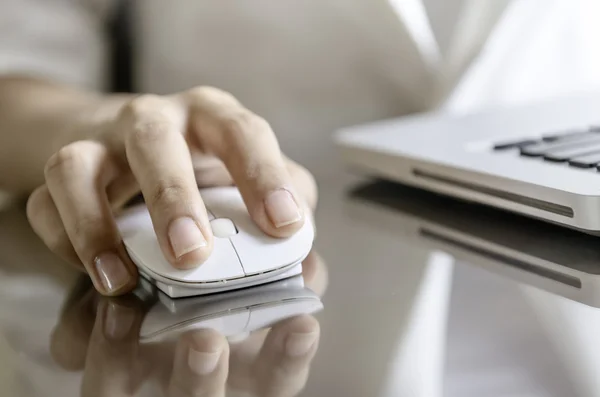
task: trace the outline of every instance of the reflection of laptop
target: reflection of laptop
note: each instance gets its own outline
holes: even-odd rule
[[[481,267],[495,273],[595,307],[600,307],[600,246],[596,237],[480,205],[474,205],[405,186],[388,182],[379,182],[359,187],[353,191],[351,199],[347,203],[347,212],[355,219],[387,232],[396,234],[402,239],[429,249],[441,250],[454,256],[457,260]]]
[[[471,201],[478,202],[580,229],[596,232],[600,230],[600,128],[596,128],[600,122],[600,95],[559,100],[515,109],[501,109],[463,116],[453,116],[440,114],[422,115],[349,128],[339,132],[336,139],[346,164],[363,173],[404,183]]]

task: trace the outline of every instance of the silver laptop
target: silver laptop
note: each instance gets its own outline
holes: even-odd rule
[[[469,115],[425,114],[348,128],[338,132],[336,141],[346,165],[364,174],[400,182],[447,195],[496,207],[593,233],[600,233],[600,98],[600,94],[555,100],[516,108],[495,109]]]

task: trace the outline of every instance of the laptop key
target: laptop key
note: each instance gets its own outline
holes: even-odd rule
[[[580,168],[591,168],[600,164],[600,151],[595,151],[597,152],[590,153],[586,155],[573,158],[569,161],[569,165]]]
[[[576,137],[569,137],[561,139],[555,142],[540,142],[536,144],[527,146],[520,148],[520,154],[525,156],[536,157],[544,156],[545,154],[554,150],[574,148],[583,145],[583,146],[596,143],[600,143],[600,134],[590,132]]]
[[[535,144],[539,142],[539,140],[531,139],[521,139],[523,140],[513,141],[501,142],[494,145],[493,149],[497,151],[512,149],[519,148],[529,145]]]
[[[600,132],[600,130],[596,131],[592,130],[586,130],[580,129],[578,130],[572,130],[564,132],[551,134],[546,134],[542,135],[542,140],[545,142],[554,142],[563,139],[568,139],[574,137],[585,136],[592,132]]]
[[[587,155],[595,152],[600,151],[600,141],[592,144],[582,143],[573,147],[552,150],[547,152],[544,156],[545,160],[557,162],[562,162],[567,161],[573,158]]]

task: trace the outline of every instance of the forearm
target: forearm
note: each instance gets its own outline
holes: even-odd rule
[[[16,192],[28,192],[44,182],[43,173],[44,166],[49,157],[64,145],[74,141],[91,137],[100,125],[106,125],[108,120],[112,120],[130,96],[124,95],[104,95],[81,91],[62,85],[26,77],[12,76],[0,76],[0,189]]]

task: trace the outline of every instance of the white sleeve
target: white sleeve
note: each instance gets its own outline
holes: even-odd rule
[[[15,73],[31,75],[50,79],[91,89],[103,89],[106,85],[107,59],[105,39],[103,29],[106,16],[108,12],[110,0],[0,0],[0,74]]]

